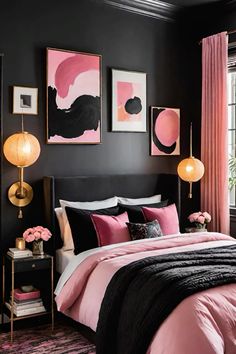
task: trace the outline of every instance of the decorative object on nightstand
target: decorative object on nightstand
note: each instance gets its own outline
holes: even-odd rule
[[[2,323],[4,323],[5,314],[10,318],[11,338],[11,343],[13,340],[14,321],[23,320],[35,317],[44,316],[50,316],[52,328],[54,328],[54,296],[53,292],[54,290],[53,283],[54,285],[53,257],[49,255],[45,254],[41,256],[34,256],[26,258],[13,258],[8,255],[3,256],[3,272],[2,277],[3,281],[2,292]]]
[[[27,249],[21,250],[17,248],[9,248],[8,252],[7,253],[9,256],[16,259],[17,258],[23,258],[32,257],[32,255],[33,255],[31,250]]]
[[[37,226],[35,227],[29,228],[23,233],[23,237],[26,242],[33,242],[33,254],[36,255],[42,255],[44,254],[43,247],[43,241],[47,241],[51,238],[52,234],[51,233],[48,229],[41,226]]]
[[[23,237],[20,237],[16,238],[16,248],[18,248],[20,250],[25,250],[25,241]]]
[[[187,158],[183,160],[178,164],[177,171],[180,178],[184,181],[189,182],[190,186],[190,188],[188,196],[190,198],[192,198],[192,183],[198,181],[203,177],[205,169],[203,164],[200,160],[195,158],[192,154],[192,124],[191,122],[190,129],[190,156]]]
[[[14,297],[13,306],[12,303],[12,294],[10,300],[10,302],[5,303],[10,312],[13,308],[13,312],[16,317],[24,316],[39,313],[45,312],[46,310],[41,297],[40,296],[40,290],[39,290],[35,288],[31,285],[26,285],[28,286],[22,286],[19,288],[14,289]]]
[[[191,214],[188,216],[188,220],[194,225],[194,227],[186,228],[186,231],[189,232],[198,232],[207,231],[207,227],[206,226],[211,220],[211,216],[209,213],[200,211]]]

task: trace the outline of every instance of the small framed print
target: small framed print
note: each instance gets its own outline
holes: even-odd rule
[[[13,114],[22,114],[37,115],[38,113],[38,88],[16,86],[13,87]]]
[[[112,70],[112,131],[125,132],[146,132],[146,73],[113,69]]]
[[[151,156],[156,156],[180,155],[180,108],[155,107],[151,106]]]

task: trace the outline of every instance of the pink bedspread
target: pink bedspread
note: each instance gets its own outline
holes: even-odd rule
[[[124,245],[119,245],[115,248],[102,250],[88,256],[76,269],[56,298],[57,309],[75,320],[86,325],[95,331],[101,304],[107,285],[114,274],[119,268],[135,260],[154,255],[179,252],[228,245],[236,242],[231,237],[217,233],[201,233],[196,234],[187,234],[179,236],[164,237],[146,241]],[[182,301],[163,323],[155,335],[147,353],[152,354],[236,354],[236,284],[230,284],[198,293],[189,297]]]

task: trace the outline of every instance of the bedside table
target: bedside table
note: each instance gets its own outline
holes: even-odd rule
[[[4,314],[7,314],[10,320],[11,330],[11,342],[13,341],[14,321],[29,318],[50,315],[51,319],[52,331],[54,327],[54,290],[53,286],[54,282],[53,275],[54,275],[53,266],[53,257],[49,255],[45,254],[43,255],[24,258],[13,258],[6,254],[3,258],[3,278],[2,310],[2,323],[4,323]],[[18,288],[24,285],[28,285],[30,284],[39,290],[40,290],[40,295],[46,311],[37,313],[18,316],[15,315],[13,307],[14,299],[14,289]]]

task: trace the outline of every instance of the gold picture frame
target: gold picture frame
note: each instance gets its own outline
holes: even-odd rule
[[[101,73],[102,63],[102,56],[98,54],[80,52],[55,48],[47,48],[46,91],[47,91],[46,112],[47,135],[46,140],[46,144],[101,144],[102,130],[102,89],[101,84],[102,78]]]

